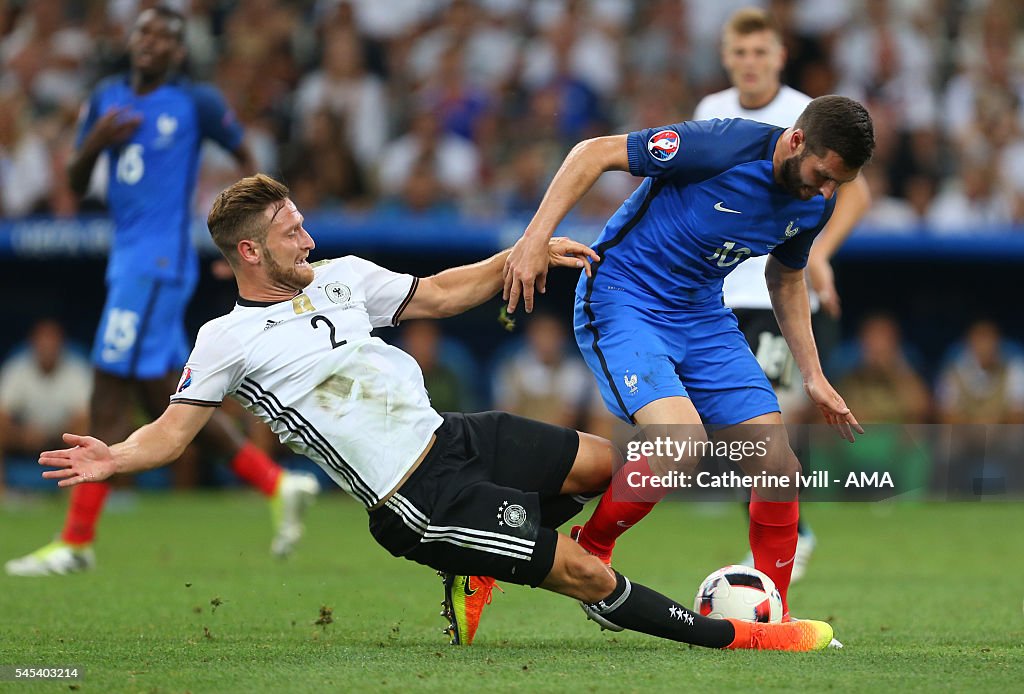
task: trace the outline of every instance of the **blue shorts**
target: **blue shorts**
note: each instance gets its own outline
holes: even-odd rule
[[[714,429],[733,425],[767,413],[780,411],[778,400],[729,308],[716,306],[684,311],[660,312],[633,306],[585,301],[576,297],[574,316],[575,336],[583,356],[597,379],[604,402],[612,413],[631,424],[637,410],[656,400],[673,396],[689,397],[707,427]]]
[[[195,276],[179,280],[171,280],[146,277],[119,278],[108,283],[108,293],[92,351],[92,362],[98,370],[126,378],[146,380],[156,379],[181,369],[189,354],[189,344],[185,329],[185,311],[196,285]]]

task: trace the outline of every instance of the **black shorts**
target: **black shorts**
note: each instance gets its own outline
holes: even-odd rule
[[[576,431],[538,422],[499,411],[471,414],[445,413],[433,448],[410,478],[379,508],[370,512],[370,534],[389,552],[439,570],[464,575],[483,575],[514,583],[537,586],[547,577],[553,565],[558,533],[541,525],[541,498],[558,496],[576,457],[580,441]]]
[[[769,309],[733,309],[741,329],[756,359],[774,388],[787,388],[792,384],[796,370],[795,361],[782,334],[773,311]]]

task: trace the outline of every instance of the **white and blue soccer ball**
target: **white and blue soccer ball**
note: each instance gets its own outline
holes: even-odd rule
[[[751,567],[739,565],[731,565],[717,570],[709,575],[702,583],[697,592],[694,602],[694,611],[703,616],[722,619],[729,618],[751,622],[776,623],[781,621],[783,614],[783,607],[780,594],[772,579],[762,572]]]

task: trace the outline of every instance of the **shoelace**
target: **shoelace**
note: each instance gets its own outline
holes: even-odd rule
[[[759,650],[763,644],[766,636],[765,630],[759,625],[754,625],[751,631],[751,636],[750,645],[751,649]]]
[[[505,593],[502,587],[497,584],[496,580],[490,577],[477,576],[476,578],[481,584],[480,589],[485,591],[485,605],[490,605],[493,597],[493,589],[497,588],[500,592]]]
[[[795,635],[789,630],[784,630],[777,628],[781,625],[775,624],[762,624],[754,623],[751,632],[751,649],[766,649],[775,650],[785,648],[788,640],[794,639]]]

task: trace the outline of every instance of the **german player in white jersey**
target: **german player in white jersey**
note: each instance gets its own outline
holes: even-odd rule
[[[315,245],[284,186],[263,174],[240,180],[218,196],[207,222],[212,236],[233,269],[240,294],[234,311],[203,326],[177,389],[162,416],[112,447],[93,437],[65,434],[68,449],[41,453],[40,463],[57,469],[42,474],[65,487],[155,467],[175,459],[229,394],[270,425],[284,443],[318,463],[344,489],[368,508],[370,533],[388,552],[437,569],[444,577],[446,615],[453,644],[470,644],[496,579],[548,589],[580,600],[590,618],[611,630],[631,629],[668,639],[709,647],[807,651],[828,647],[833,635],[829,624],[814,621],[762,624],[704,618],[670,599],[625,578],[555,529],[580,510],[585,499],[606,489],[619,454],[610,443],[598,437],[502,413],[440,414],[431,409],[419,367],[409,355],[371,335],[372,328],[396,325],[401,319],[450,317],[482,303],[500,292],[508,250],[474,265],[457,267],[423,279],[395,273],[352,255],[312,266],[307,259]],[[569,239],[557,238],[549,241],[549,265],[589,269],[597,253]]]
[[[744,118],[782,127],[791,127],[812,99],[807,95],[780,82],[786,56],[781,35],[771,16],[761,9],[745,8],[734,13],[726,23],[722,35],[721,58],[733,87],[703,97],[695,109],[693,120]],[[795,362],[775,318],[765,279],[767,255],[741,262],[725,279],[723,290],[725,304],[733,309],[749,345],[776,391],[786,421],[797,421],[795,410],[805,403],[800,383],[795,382]],[[870,204],[870,193],[862,174],[838,192],[836,206],[831,218],[812,246],[807,263],[810,307],[817,326],[824,320],[835,320],[840,314],[840,303],[830,262],[832,256],[849,235]],[[797,581],[803,576],[815,544],[815,536],[801,516],[791,581]],[[818,339],[819,351],[823,353],[827,340]],[[753,566],[753,556],[749,554],[743,563]],[[819,312],[821,308],[829,318],[823,318]]]

